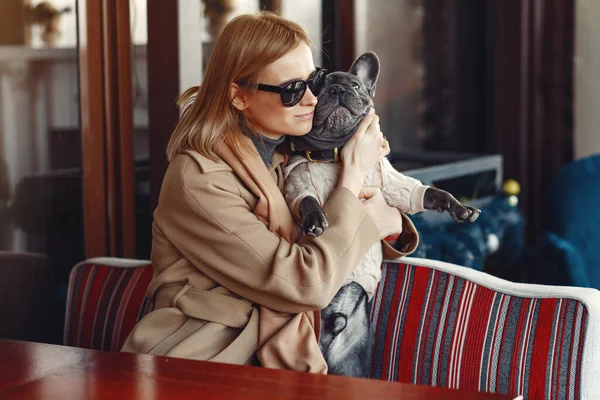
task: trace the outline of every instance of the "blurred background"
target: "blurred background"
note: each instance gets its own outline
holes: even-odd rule
[[[594,76],[600,64],[599,2],[580,0],[169,0],[0,0],[0,336],[60,343],[69,273],[78,261],[100,256],[146,259],[150,257],[152,214],[166,167],[165,146],[179,115],[174,99],[187,88],[201,84],[204,70],[223,25],[239,14],[270,10],[305,26],[314,42],[314,63],[331,71],[348,69],[355,57],[368,50],[378,53],[382,67],[374,101],[383,130],[391,143],[393,164],[402,172],[449,191],[484,210],[478,223],[459,227],[440,216],[412,216],[423,237],[416,255],[458,263],[516,281],[600,287],[591,260],[600,238],[600,219],[596,204],[600,190],[597,156],[600,151],[599,123],[600,81]]]

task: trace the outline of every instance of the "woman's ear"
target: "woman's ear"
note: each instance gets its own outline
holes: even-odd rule
[[[248,106],[248,97],[246,93],[236,84],[232,83],[230,87],[230,100],[234,107],[243,112]]]

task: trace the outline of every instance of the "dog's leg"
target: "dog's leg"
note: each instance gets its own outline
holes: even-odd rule
[[[320,197],[317,191],[311,180],[311,172],[308,167],[308,163],[306,162],[296,166],[290,171],[285,180],[284,193],[284,197],[294,218],[299,225],[303,225],[303,217],[313,213],[315,208],[322,208],[316,199]],[[312,200],[307,200],[301,208],[302,202],[308,198],[312,198]]]
[[[375,171],[372,177],[372,184],[376,185],[383,184],[383,195],[389,205],[396,207],[402,211],[408,213],[413,213],[427,210],[448,211],[454,220],[458,222],[472,222],[476,220],[480,213],[478,209],[462,204],[449,193],[436,188],[427,187],[417,180],[407,176],[397,171],[387,159],[382,159],[382,171]]]
[[[422,201],[424,193],[427,187],[417,180],[401,173],[394,168],[387,158],[381,160],[381,165],[371,170],[367,176],[367,181],[365,185],[382,187],[382,193],[388,205],[398,208],[401,211],[410,214],[423,211]]]
[[[374,335],[370,320],[370,309],[367,295],[363,288],[356,282],[351,282],[340,289],[330,304],[322,311],[321,338],[319,345],[328,365],[329,374],[358,377],[368,377],[370,373]]]

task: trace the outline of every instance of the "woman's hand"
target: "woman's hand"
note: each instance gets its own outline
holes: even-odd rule
[[[383,239],[389,236],[402,233],[402,218],[400,212],[397,208],[392,207],[387,204],[379,188],[375,187],[366,187],[359,193],[359,199],[363,200],[363,205],[366,211],[373,219],[379,231],[380,239]]]
[[[347,188],[357,195],[359,194],[362,187],[365,174],[390,152],[389,144],[384,138],[380,129],[379,118],[372,107],[369,112],[361,122],[356,132],[353,136],[343,147],[342,152],[343,171],[339,183],[339,185]]]

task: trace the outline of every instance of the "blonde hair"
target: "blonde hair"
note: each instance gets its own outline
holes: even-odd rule
[[[167,158],[170,162],[174,156],[185,150],[194,150],[207,157],[216,159],[215,148],[222,141],[226,141],[240,155],[240,132],[250,126],[243,113],[232,105],[230,97],[230,85],[235,82],[243,90],[255,91],[258,83],[257,78],[264,68],[298,46],[302,41],[310,46],[311,42],[306,31],[300,25],[269,12],[261,12],[255,15],[242,15],[235,18],[227,24],[217,41],[204,75],[203,82],[200,87],[192,87],[182,94],[178,100],[178,104],[185,107],[180,119],[172,134],[167,147]]]

